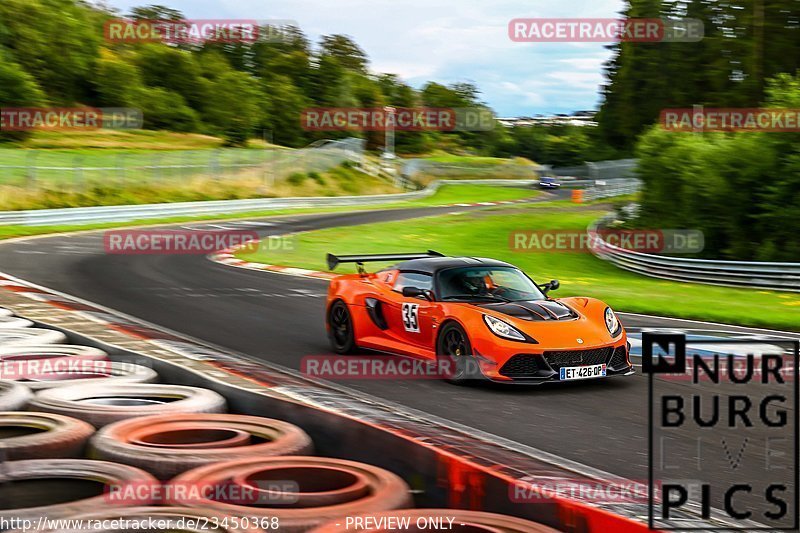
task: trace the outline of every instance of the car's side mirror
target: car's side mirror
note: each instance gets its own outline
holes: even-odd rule
[[[544,292],[542,293],[546,294],[550,291],[552,291],[557,290],[560,286],[560,282],[557,280],[551,280],[551,281],[540,286],[540,289]]]
[[[420,288],[411,286],[406,286],[402,288],[402,296],[411,298],[422,297],[428,300],[432,300],[432,294],[430,290]]]

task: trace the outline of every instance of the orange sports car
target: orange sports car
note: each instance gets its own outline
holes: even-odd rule
[[[357,263],[359,273],[339,276],[330,282],[326,314],[326,324],[333,350],[339,354],[351,353],[360,348],[375,350],[423,359],[439,365],[445,378],[454,383],[479,378],[500,382],[544,383],[633,374],[626,333],[615,313],[604,302],[588,297],[551,298],[547,294],[560,286],[556,279],[539,286],[521,270],[508,263],[484,258],[447,257],[432,250],[425,253],[327,256],[330,271],[343,262]],[[401,261],[393,266],[374,273],[366,273],[363,263]]]

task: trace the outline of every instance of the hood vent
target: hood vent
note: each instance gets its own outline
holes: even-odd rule
[[[552,300],[539,300],[531,301],[505,302],[478,304],[479,307],[492,310],[519,319],[531,321],[550,321],[571,320],[577,318],[577,314],[571,309],[560,302]]]

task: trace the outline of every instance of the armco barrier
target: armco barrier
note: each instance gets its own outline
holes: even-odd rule
[[[0,304],[32,318],[37,324],[52,322],[73,341],[107,350],[113,360],[152,366],[167,382],[212,389],[226,397],[233,412],[281,419],[301,427],[311,436],[319,455],[364,462],[393,471],[405,479],[413,489],[416,506],[490,511],[528,519],[570,532],[646,532],[647,504],[626,502],[598,503],[588,495],[551,495],[533,502],[518,502],[510,495],[514,486],[526,480],[590,480],[599,491],[602,485],[611,494],[620,483],[630,486],[633,482],[584,466],[568,462],[545,453],[403,407],[386,404],[339,387],[304,378],[295,372],[212,346],[204,345],[104,308],[0,274]],[[705,523],[718,528],[732,525],[714,518]]]
[[[604,242],[596,232],[597,228],[608,222],[610,218],[604,217],[591,226],[588,231],[600,246],[593,246],[592,251],[598,257],[608,261],[620,268],[648,276],[679,281],[729,286],[754,287],[776,290],[800,292],[800,263],[778,262],[756,262],[709,260],[656,255],[626,250]]]
[[[0,212],[0,225],[15,225],[34,226],[68,224],[76,225],[109,222],[122,222],[158,218],[218,214],[225,214],[295,208],[380,205],[405,200],[424,198],[434,194],[441,185],[480,184],[492,184],[506,186],[533,186],[538,180],[497,180],[441,180],[433,183],[423,190],[405,193],[357,196],[268,198],[136,205],[106,206]]]

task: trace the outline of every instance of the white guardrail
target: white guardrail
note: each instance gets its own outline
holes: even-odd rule
[[[426,188],[418,191],[390,194],[355,196],[269,198],[133,205],[85,207],[39,210],[11,211],[0,212],[0,225],[13,225],[36,226],[71,224],[77,225],[110,222],[122,222],[160,218],[217,214],[225,214],[262,211],[292,208],[379,205],[405,200],[424,198],[434,194],[441,185],[452,184],[472,184],[487,183],[509,186],[533,186],[538,180],[518,180],[488,179],[486,180],[440,180],[432,183]]]
[[[589,235],[597,245],[591,247],[594,255],[610,262],[620,268],[647,276],[678,281],[728,286],[751,287],[775,290],[800,292],[800,263],[778,262],[758,262],[710,260],[657,255],[627,250],[605,242],[596,231],[610,220],[610,217],[604,217],[589,227]]]

